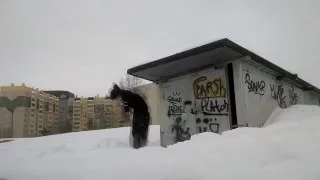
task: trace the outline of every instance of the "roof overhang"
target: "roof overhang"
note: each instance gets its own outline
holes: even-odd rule
[[[257,65],[262,66],[277,75],[277,77],[288,80],[304,90],[314,90],[320,94],[320,90],[303,80],[297,77],[297,75],[291,73],[272,63],[250,51],[233,42],[226,38],[204,45],[185,51],[148,63],[128,69],[127,73],[134,76],[154,82],[164,81],[169,79],[187,74],[212,66],[212,67],[221,65],[246,56],[250,56],[251,60]]]
[[[132,68],[128,70],[128,74],[135,76],[154,82],[165,80],[175,77],[190,73],[196,71],[205,67],[211,66],[244,56],[231,48],[227,47],[225,43],[227,39],[223,39],[209,44],[179,53],[173,55],[165,58]]]

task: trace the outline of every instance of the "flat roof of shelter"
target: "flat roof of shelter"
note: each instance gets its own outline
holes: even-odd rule
[[[299,87],[304,90],[313,90],[320,94],[320,90],[316,87],[301,79],[295,74],[293,74],[276,65],[252,52],[246,49],[226,38],[191,49],[154,61],[128,69],[127,73],[131,75],[145,79],[153,82],[157,82],[192,73],[210,66],[218,66],[230,62],[239,58],[249,56],[248,63],[279,78],[289,82]]]

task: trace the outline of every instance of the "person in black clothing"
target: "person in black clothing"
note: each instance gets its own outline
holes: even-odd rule
[[[148,135],[148,131],[150,120],[150,115],[148,111],[148,107],[143,98],[137,94],[132,92],[128,90],[121,90],[117,84],[115,84],[110,94],[110,98],[113,99],[117,99],[115,98],[121,97],[121,99],[125,105],[125,111],[127,112],[129,111],[129,107],[133,109],[134,110],[133,115],[132,129],[133,143],[134,148],[138,149],[139,148],[146,146]]]

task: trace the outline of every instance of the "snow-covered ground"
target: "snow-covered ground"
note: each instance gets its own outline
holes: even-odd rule
[[[86,179],[91,180],[112,180],[135,179],[140,180],[149,179],[200,180],[198,179],[235,180],[320,180],[320,130],[320,108],[316,106],[294,106],[284,110],[277,109],[271,116],[264,128],[240,128],[226,132],[221,135],[210,133],[204,133],[193,136],[191,140],[165,148],[159,146],[159,126],[152,126],[149,147],[137,150],[131,149],[128,143],[129,128],[122,128],[65,134],[37,138],[21,139],[5,143],[0,143],[0,178],[11,180],[78,180]]]

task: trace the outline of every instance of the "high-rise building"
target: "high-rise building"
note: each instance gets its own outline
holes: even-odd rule
[[[130,118],[130,113],[125,113],[121,101],[117,100],[111,100],[107,98],[103,98],[96,96],[97,97],[80,98],[76,98],[73,103],[73,128],[72,126],[73,131],[80,131],[87,130],[100,129],[120,127],[128,126]]]
[[[85,124],[86,128],[93,129],[94,129],[96,128],[93,128],[94,122],[95,121],[94,116],[94,106],[95,104],[94,97],[89,97],[85,100],[87,100],[86,113],[86,118],[87,116],[86,123],[88,124]]]
[[[23,84],[20,86],[16,86],[13,84],[10,86],[0,86],[0,137],[6,138],[11,137],[17,138],[22,137],[27,137],[40,136],[50,132],[54,132],[57,131],[59,115],[59,98],[55,96],[51,95],[39,90],[28,87]]]
[[[75,97],[74,94],[68,91],[54,90],[50,91],[46,91],[44,92],[58,97],[59,97],[59,116],[58,129],[58,133],[72,132],[71,131],[73,130],[71,129],[72,119],[73,105],[72,105],[74,97]]]
[[[129,125],[130,119],[130,112],[128,112],[126,113],[123,106],[121,101],[119,100],[112,100],[111,106],[112,110],[112,120],[111,118],[112,126],[113,128],[120,127],[124,127]]]
[[[105,102],[105,98],[103,98],[95,97],[94,102],[94,115],[93,128],[96,129],[102,129],[107,128],[106,123],[106,119],[104,110]]]
[[[81,110],[81,98],[75,98],[72,104],[73,104],[72,107],[73,105],[73,110],[72,131],[79,131],[81,130],[80,127]]]
[[[68,101],[68,107],[67,120],[68,122],[66,128],[65,126],[65,131],[63,127],[62,129],[62,132],[68,132],[72,131],[73,117],[73,103],[75,99],[76,98],[69,98]]]
[[[104,103],[104,110],[105,127],[108,128],[112,128],[113,116],[113,112],[112,103],[113,101],[111,99],[105,98]]]

